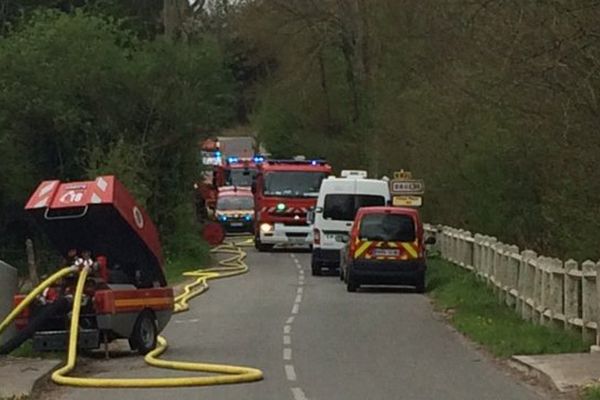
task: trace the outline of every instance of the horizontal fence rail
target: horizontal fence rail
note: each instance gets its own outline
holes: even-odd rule
[[[492,237],[446,226],[425,225],[427,235],[436,237],[438,249],[442,258],[475,274],[490,286],[498,296],[499,301],[514,309],[522,318],[538,324],[555,326],[582,335],[583,341],[600,345],[600,306],[600,282],[597,278],[600,274],[600,264],[589,260],[580,264],[574,260],[563,261],[559,259],[542,256],[531,250],[521,250],[516,246],[503,243]]]

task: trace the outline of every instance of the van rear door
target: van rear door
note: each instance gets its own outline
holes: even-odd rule
[[[354,259],[395,260],[408,260],[420,258],[420,253],[419,244],[417,236],[416,222],[412,216],[398,213],[370,213],[364,215],[361,219],[355,246]]]

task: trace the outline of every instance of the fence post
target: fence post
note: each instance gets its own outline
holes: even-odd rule
[[[470,231],[466,231],[465,234],[466,235],[465,246],[464,260],[466,267],[470,269],[471,271],[475,272],[474,252],[475,244],[473,235]]]
[[[581,310],[579,301],[581,292],[581,271],[578,264],[575,260],[571,259],[565,262],[564,300],[565,316],[565,329],[582,334],[583,328],[581,325],[582,321],[581,316]]]
[[[519,277],[519,289],[521,312],[522,318],[526,320],[532,320],[534,313],[534,293],[535,271],[531,263],[533,261],[537,258],[537,254],[533,251],[529,250],[524,250],[521,254],[521,265]]]
[[[550,286],[550,304],[552,325],[558,328],[564,329],[566,319],[564,311],[564,291],[565,271],[563,261],[557,258],[553,258],[550,262],[550,278],[549,282]]]
[[[594,351],[598,351],[598,346],[600,346],[600,308],[598,303],[600,300],[600,262],[594,266],[595,272],[595,285],[596,291],[595,306],[596,306],[594,310],[595,314],[596,329],[595,342],[595,347]]]
[[[516,308],[518,301],[519,292],[518,287],[518,280],[520,264],[519,248],[515,245],[507,246],[506,253],[506,263],[507,271],[506,280],[507,292],[506,303],[509,307]]]
[[[595,342],[596,336],[596,332],[593,328],[595,320],[596,299],[595,274],[595,262],[587,260],[582,263],[582,327],[582,338],[587,343],[591,343]]]
[[[538,324],[542,321],[543,308],[542,301],[542,290],[543,274],[544,256],[538,256],[536,260],[535,259],[533,264],[534,268],[534,275],[533,294],[534,306],[533,308],[534,312],[531,320]]]

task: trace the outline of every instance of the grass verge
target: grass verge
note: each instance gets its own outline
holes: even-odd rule
[[[556,328],[537,325],[523,320],[509,307],[499,303],[493,291],[471,273],[438,258],[429,258],[428,263],[428,277],[427,288],[437,308],[448,313],[451,322],[459,331],[485,347],[495,356],[505,358],[519,354],[523,355],[577,352],[587,351],[588,347],[578,336]]]
[[[600,400],[600,386],[595,386],[584,389],[581,398],[583,400]]]

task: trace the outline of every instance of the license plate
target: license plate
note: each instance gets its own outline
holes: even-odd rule
[[[374,256],[379,257],[395,257],[399,255],[399,250],[397,249],[374,249],[373,254]]]
[[[230,226],[233,227],[239,227],[243,226],[243,223],[241,222],[234,222],[230,223]]]

